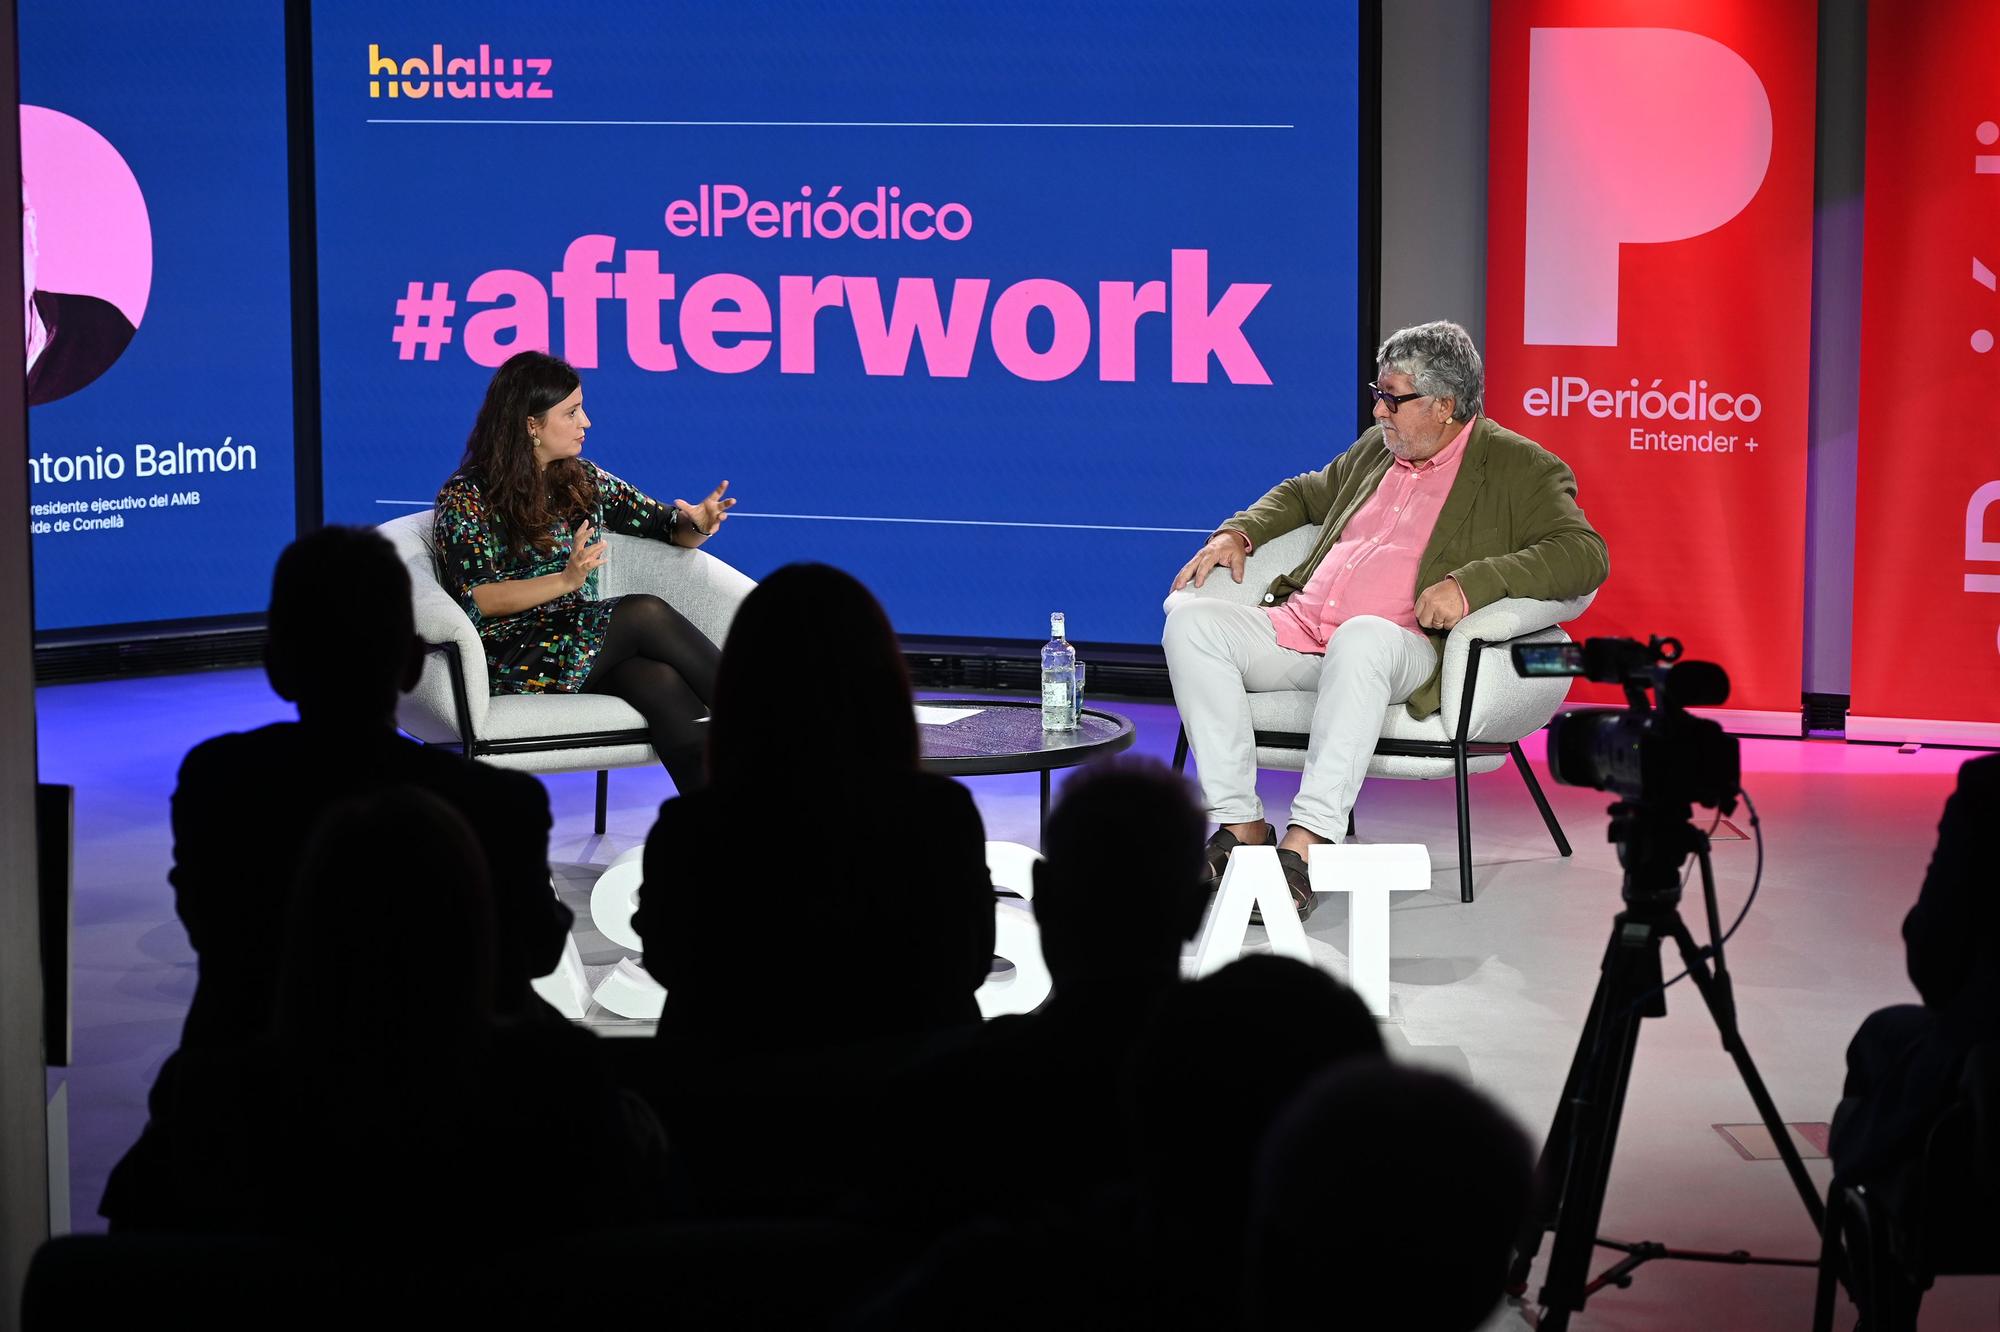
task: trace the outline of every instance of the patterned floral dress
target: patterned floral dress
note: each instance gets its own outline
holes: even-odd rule
[[[554,544],[547,553],[504,541],[476,482],[462,474],[451,477],[436,497],[433,540],[443,578],[473,623],[484,645],[493,694],[580,693],[601,647],[618,598],[596,599],[599,570],[592,570],[583,587],[525,611],[498,617],[482,616],[471,591],[479,585],[555,574],[566,567],[572,550],[573,530],[566,519],[553,525]],[[579,461],[595,475],[598,499],[588,519],[597,531],[669,540],[681,519],[678,510],[655,500],[586,460]]]

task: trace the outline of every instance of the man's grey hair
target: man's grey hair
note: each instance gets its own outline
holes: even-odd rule
[[[1454,419],[1468,420],[1483,409],[1483,366],[1478,352],[1468,332],[1456,323],[1441,320],[1399,329],[1383,342],[1377,352],[1378,373],[1398,372],[1412,376],[1417,391],[1429,396],[1454,400]]]

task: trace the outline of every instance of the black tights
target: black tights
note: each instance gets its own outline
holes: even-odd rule
[[[614,607],[605,638],[582,690],[612,695],[628,702],[646,719],[653,746],[680,793],[687,794],[705,785],[704,756],[706,726],[698,720],[706,716],[713,696],[720,651],[702,632],[661,598],[647,593],[622,596]]]

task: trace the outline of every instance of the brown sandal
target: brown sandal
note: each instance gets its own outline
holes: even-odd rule
[[[1272,825],[1267,822],[1263,825],[1266,836],[1264,842],[1254,843],[1243,842],[1225,828],[1220,828],[1209,838],[1204,851],[1205,867],[1204,887],[1211,893],[1217,890],[1229,856],[1238,846],[1261,845],[1276,845],[1277,835]]]
[[[1298,917],[1302,924],[1313,914],[1317,904],[1317,895],[1313,892],[1305,858],[1297,852],[1281,847],[1276,854]],[[1263,922],[1260,909],[1252,907],[1251,924],[1261,926]]]

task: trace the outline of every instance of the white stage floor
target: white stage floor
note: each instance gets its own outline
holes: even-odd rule
[[[1539,1140],[1555,1107],[1619,898],[1620,870],[1604,835],[1605,795],[1545,784],[1576,851],[1560,860],[1512,768],[1472,780],[1476,903],[1459,903],[1451,783],[1370,782],[1358,805],[1360,841],[1428,843],[1435,870],[1432,890],[1395,903],[1390,1043],[1403,1057],[1459,1071],[1510,1108]],[[168,798],[181,754],[205,736],[289,716],[255,671],[43,688],[39,694],[41,780],[77,786],[75,1068],[51,1074],[69,1085],[74,1228],[101,1228],[94,1211],[109,1169],[143,1124],[145,1088],[175,1042],[193,983],[193,958],[171,908]],[[1846,1040],[1870,1010],[1915,998],[1903,969],[1899,922],[1918,891],[1941,807],[1965,751],[1746,740],[1744,779],[1763,816],[1767,861],[1760,899],[1729,949],[1745,1039],[1787,1121],[1825,1122],[1839,1096]],[[1685,983],[1669,991],[1669,1016],[1643,1031],[1605,1208],[1604,1233],[1682,1247],[1812,1257],[1817,1241],[1778,1161],[1747,1160],[1713,1127],[1757,1118],[1696,996]],[[1605,1290],[1572,1325],[1580,1329],[1805,1327],[1813,1295],[1810,1271],[1658,1262],[1639,1269],[1629,1290]],[[549,778],[557,825],[550,853],[566,890],[587,893],[590,867],[640,844],[671,784],[656,770],[615,772],[608,835],[591,836],[591,776]],[[1037,790],[1034,776],[969,778],[991,837],[1036,844]],[[2000,1328],[2000,1277],[1945,1280],[1925,1302],[1925,1328]],[[1718,840],[1714,857],[1725,921],[1733,917],[1751,882],[1751,843]],[[1167,705],[1098,703],[1135,719],[1139,752],[1169,757],[1177,719]],[[1344,970],[1345,902],[1325,899],[1307,928],[1315,952],[1336,974]],[[1266,772],[1262,791],[1280,820],[1296,776]],[[602,943],[580,935],[588,961],[603,963]],[[1528,1326],[1520,1311],[1504,1311],[1493,1327]],[[1828,1164],[1809,1163],[1823,1191]],[[1689,923],[1705,934],[1691,897]]]

